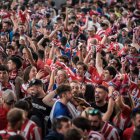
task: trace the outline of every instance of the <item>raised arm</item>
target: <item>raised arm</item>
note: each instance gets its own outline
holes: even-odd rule
[[[97,51],[96,56],[96,67],[99,74],[101,76],[103,72],[103,68],[102,63],[101,55],[100,51]]]
[[[35,66],[36,64],[36,63],[33,58],[31,50],[25,45],[25,49],[27,53],[28,57],[28,59],[31,65]]]
[[[93,54],[93,50],[91,49],[86,56],[84,60],[84,63],[87,64],[88,64],[90,56]]]
[[[114,87],[110,86],[108,89],[109,91],[108,98],[109,98],[107,111],[106,112],[103,116],[103,118],[102,116],[103,121],[109,121],[110,118],[113,112],[114,106],[115,103],[113,97],[112,99],[112,94],[114,90]]]
[[[56,90],[55,90],[51,92],[50,92],[44,97],[42,101],[43,101],[43,103],[51,107],[54,105],[55,101],[53,98],[54,98],[56,94]]]
[[[48,89],[48,91],[52,91],[53,90],[53,86],[55,82],[55,76],[56,70],[53,70],[51,73],[49,84]]]

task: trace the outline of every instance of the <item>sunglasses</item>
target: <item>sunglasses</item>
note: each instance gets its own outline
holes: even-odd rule
[[[86,112],[88,115],[96,115],[102,113],[97,109],[91,109]]]

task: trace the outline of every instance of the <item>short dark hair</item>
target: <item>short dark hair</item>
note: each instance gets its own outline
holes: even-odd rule
[[[16,68],[19,69],[21,68],[22,64],[21,58],[20,58],[17,56],[12,56],[7,60],[10,60],[14,63],[16,64]]]
[[[79,57],[77,56],[73,56],[72,58],[72,62],[76,65],[79,60]]]
[[[63,59],[64,61],[64,63],[69,63],[69,59],[67,55],[62,55],[58,57],[60,58],[58,59]]]
[[[67,117],[65,116],[61,116],[56,118],[55,118],[52,123],[52,128],[55,132],[57,129],[61,129],[62,127],[62,122],[69,122],[71,120]]]
[[[13,46],[9,44],[9,45],[6,46],[6,50],[7,49],[15,50],[14,46]]]
[[[84,63],[80,61],[76,64],[79,65],[83,66],[85,72],[86,71],[88,70],[88,66]]]
[[[0,65],[0,71],[5,71],[9,72],[8,67],[5,65]]]
[[[26,111],[28,112],[30,110],[30,106],[28,102],[25,100],[20,100],[15,103],[15,107]]]
[[[134,132],[132,136],[131,140],[139,140],[140,138],[140,128],[137,128]]]
[[[136,108],[132,110],[131,117],[133,119],[135,119],[136,115],[139,114],[140,114],[140,108]]]
[[[117,72],[115,68],[111,66],[108,66],[104,69],[107,70],[108,70],[111,76],[112,74],[113,77],[111,78],[114,78],[116,76]]]
[[[66,92],[71,91],[71,87],[68,85],[63,84],[59,86],[58,87],[56,90],[57,94],[61,97],[63,97],[61,95]]]
[[[30,81],[28,88],[34,86],[42,86],[43,88],[43,82],[39,79],[34,79]]]
[[[74,129],[70,129],[66,132],[65,136],[65,140],[73,140],[71,139],[76,140],[81,140],[82,136],[80,130],[73,128]]]
[[[78,117],[74,119],[73,119],[72,123],[78,128],[79,128],[84,131],[86,130],[89,131],[91,130],[91,125],[89,120],[83,117]]]
[[[102,89],[106,92],[108,93],[109,92],[107,87],[106,87],[102,85],[99,85],[95,87],[98,88]]]

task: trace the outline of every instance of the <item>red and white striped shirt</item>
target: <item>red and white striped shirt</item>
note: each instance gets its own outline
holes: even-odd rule
[[[120,140],[119,133],[118,135],[117,129],[116,129],[111,125],[109,123],[105,122],[100,133],[104,136],[105,140]]]
[[[122,131],[126,129],[130,123],[131,118],[130,120],[130,118],[131,110],[129,106],[125,106],[121,112],[118,119],[117,117],[116,119],[116,116],[113,120],[113,124],[118,128],[122,130]]]
[[[97,31],[96,34],[100,36],[102,38],[103,38],[106,32],[106,30],[101,29]]]
[[[88,140],[105,140],[103,136],[103,135],[98,132],[94,131],[92,131],[89,133],[89,137]]]
[[[133,82],[131,82],[130,85],[129,89],[130,93],[130,96],[131,94],[135,104],[135,107],[139,107],[140,105],[140,90],[138,86],[136,86],[138,85]]]
[[[24,124],[22,126],[21,130],[21,134],[28,140],[42,140],[41,134],[41,130],[40,129],[34,122],[30,120],[26,120]]]

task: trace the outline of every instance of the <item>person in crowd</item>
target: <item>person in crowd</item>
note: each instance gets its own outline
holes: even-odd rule
[[[9,71],[7,66],[5,65],[0,65],[0,84],[1,82],[0,86],[1,84],[0,90],[3,91],[7,89],[12,90],[13,90],[14,93],[15,91],[15,87],[9,80]]]
[[[132,136],[131,140],[138,140],[140,136],[140,129],[138,127],[134,132]]]
[[[28,119],[28,116],[31,109],[30,110],[30,106],[29,103],[25,100],[20,100],[15,103],[15,107],[20,109],[24,110],[25,114],[24,123],[23,123],[21,128],[21,132],[25,139],[26,138],[28,140],[40,140],[42,139],[41,132],[41,128],[40,128],[32,121]]]
[[[129,128],[125,129],[123,133],[123,139],[126,140],[130,140],[132,136],[134,131],[136,130],[134,129],[138,129],[136,128],[140,126],[140,112],[139,108],[137,108],[133,110],[132,113],[132,119],[133,125]]]
[[[52,126],[52,130],[45,136],[44,140],[55,140],[53,139],[58,140],[64,140],[64,136],[71,127],[71,121],[68,117],[62,116],[58,117],[53,120]]]
[[[61,100],[56,101],[54,105],[53,106],[50,116],[51,117],[51,121],[54,121],[52,120],[60,116],[65,116],[71,118],[72,118],[72,115],[70,111],[67,106],[67,104],[71,99],[72,98],[71,87],[68,85],[63,85],[65,84],[61,85],[56,89],[56,94],[59,95],[60,99]]]
[[[86,118],[82,117],[78,117],[74,119],[72,123],[73,127],[74,128],[75,128],[81,131],[82,133],[81,134],[83,135],[83,139],[87,140],[90,139],[104,140],[104,139],[103,135],[97,132],[92,130],[91,128],[91,124],[89,120]]]
[[[31,120],[35,122],[37,125],[37,126],[41,128],[42,130],[43,135],[45,135],[45,134],[47,130],[45,130],[46,126],[45,122],[49,120],[46,120],[50,114],[51,109],[52,108],[48,106],[42,102],[42,101],[46,94],[43,88],[43,84],[41,80],[39,79],[34,79],[30,81],[27,91],[28,93],[31,97],[31,102],[33,107],[32,111],[32,115]]]
[[[71,0],[65,1],[60,5],[61,1],[48,0],[9,0],[5,1],[0,0],[0,4],[0,113],[0,122],[4,122],[0,126],[1,130],[6,126],[7,122],[4,118],[13,107],[15,100],[28,100],[33,105],[30,116],[30,120],[34,121],[38,127],[42,128],[41,138],[43,139],[47,134],[49,127],[50,129],[54,119],[60,116],[67,117],[73,120],[80,116],[86,117],[95,118],[101,121],[101,125],[107,124],[108,128],[113,130],[112,140],[119,134],[122,140],[122,133],[126,138],[127,132],[131,131],[129,138],[131,137],[138,124],[138,116],[130,118],[134,108],[138,109],[140,106],[140,72],[139,68],[140,56],[140,4],[138,0],[93,0]],[[66,135],[68,139],[73,135],[77,134],[77,140],[81,137],[80,131],[69,129]],[[101,113],[103,117],[87,114],[92,110],[98,109]],[[111,139],[110,136],[103,134],[108,132],[102,131],[102,135],[107,139]],[[6,90],[11,90],[6,98],[3,97]],[[88,139],[92,138],[95,133],[100,133],[94,131]],[[17,97],[13,100],[11,93]],[[116,128],[119,131],[116,134]]]
[[[8,139],[10,136],[17,135],[19,130],[21,129],[23,120],[24,120],[24,114],[23,110],[15,108],[12,109],[8,112],[7,117],[8,124],[6,129],[5,130],[1,130],[0,133],[0,137],[1,135],[2,139]]]
[[[100,111],[97,109],[90,109],[92,110],[88,110],[87,113],[88,118],[91,122],[91,124],[92,130],[96,131],[100,133],[104,136],[106,140],[112,140],[110,139],[119,140],[120,138],[120,137],[116,128],[111,125],[107,122],[105,122],[102,120],[102,116]]]

